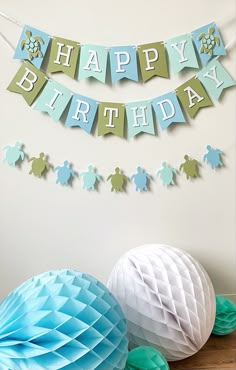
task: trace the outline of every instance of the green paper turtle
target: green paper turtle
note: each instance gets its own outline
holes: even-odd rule
[[[111,180],[111,182],[112,186],[111,191],[118,191],[122,192],[124,191],[123,187],[125,183],[126,181],[127,183],[128,178],[124,175],[120,173],[120,169],[117,167],[115,170],[115,174],[112,174],[108,176],[107,181]]]
[[[128,357],[125,368],[125,370],[169,370],[169,366],[164,356],[159,351],[154,348],[147,346],[141,346],[134,349],[129,352]]]
[[[42,152],[41,151],[39,158],[35,157],[30,158],[29,161],[30,163],[32,160],[32,167],[30,172],[29,173],[29,174],[33,174],[38,177],[41,177],[43,173],[46,170],[44,169],[49,170],[50,166],[48,162],[44,159],[45,154]]]
[[[184,156],[185,162],[180,165],[180,172],[182,169],[184,173],[185,172],[187,179],[192,178],[199,177],[199,174],[198,161],[194,159],[190,159],[188,155],[186,155]]]
[[[216,314],[214,326],[212,332],[212,334],[220,336],[226,335],[232,333],[235,329],[236,331],[236,305],[229,299],[223,296],[216,295]]]
[[[21,149],[20,151],[21,145],[21,143],[17,142],[16,142],[14,146],[11,146],[9,145],[4,148],[6,151],[5,157],[3,161],[4,163],[6,162],[10,165],[14,167],[20,158],[23,162],[23,160],[25,156],[24,152]]]
[[[198,37],[199,40],[201,40],[201,44],[200,53],[202,53],[209,54],[211,57],[213,54],[213,50],[216,45],[220,46],[220,41],[219,37],[215,36],[214,35],[215,30],[213,26],[208,29],[208,33],[202,32]]]
[[[21,46],[20,46],[23,51],[24,47],[28,53],[28,56],[30,60],[34,59],[32,58],[43,57],[43,55],[40,48],[42,43],[43,45],[44,43],[44,42],[42,38],[38,36],[32,37],[32,34],[30,30],[26,30],[25,33],[25,34],[27,38],[26,39],[21,41]]]

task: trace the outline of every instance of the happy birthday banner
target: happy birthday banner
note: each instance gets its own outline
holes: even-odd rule
[[[227,71],[215,57],[226,54],[224,46],[215,23],[211,23],[192,32],[192,36],[186,35],[173,38],[165,43],[161,42],[136,46],[115,47],[107,48],[102,46],[82,45],[76,42],[56,37],[51,39],[49,35],[26,25],[23,30],[15,52],[14,58],[26,59],[8,87],[8,90],[21,94],[30,106],[35,102],[33,107],[35,110],[47,112],[56,123],[68,107],[65,126],[70,127],[78,126],[90,134],[97,118],[98,136],[102,136],[110,133],[122,137],[126,136],[126,130],[129,138],[144,132],[155,136],[154,113],[163,131],[173,123],[186,122],[183,110],[193,119],[201,108],[213,105],[210,96],[217,101],[220,97],[223,90],[236,84]],[[106,102],[98,102],[93,99],[73,92],[48,77],[40,68],[51,40],[51,44],[47,72],[64,72],[74,79],[78,68],[78,78],[93,77],[105,83],[107,66],[109,55],[112,83],[125,77],[138,82],[137,63],[139,61],[142,79],[145,82],[154,76],[169,77],[167,55],[174,74],[187,67],[198,68],[198,56],[204,66],[197,75],[180,86],[176,90],[149,100],[133,102],[127,104]],[[127,122],[127,130],[124,128]]]

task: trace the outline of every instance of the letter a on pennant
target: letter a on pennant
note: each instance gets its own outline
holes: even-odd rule
[[[91,77],[95,78],[105,84],[106,77],[107,63],[108,53],[107,49],[103,46],[91,45],[86,44],[81,46],[80,58],[79,69],[79,74],[78,79],[81,79]]]
[[[98,113],[98,136],[107,135],[105,134],[111,133],[120,137],[124,137],[124,123],[125,109],[123,104],[113,103],[105,103],[103,102],[99,104]]]
[[[26,101],[28,105],[32,105],[37,96],[47,82],[46,75],[38,69],[33,65],[27,61],[25,61],[20,68],[8,87],[7,90],[18,93],[22,95]]]
[[[193,78],[189,80],[182,85],[177,88],[176,93],[176,94],[182,105],[184,109],[192,119],[196,115],[200,108],[208,107],[213,105],[206,91],[201,83],[197,78],[193,77]]]
[[[142,80],[145,82],[150,79],[154,76],[158,76],[168,78],[169,74],[166,53],[165,48],[162,41],[156,43],[146,44],[138,46],[138,54],[140,65]]]
[[[75,76],[80,48],[80,46],[78,42],[56,37],[52,39],[52,42],[47,70],[48,73],[63,72],[72,78],[76,77]]]

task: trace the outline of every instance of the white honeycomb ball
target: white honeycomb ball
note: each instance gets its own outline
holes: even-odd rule
[[[185,251],[165,245],[153,244],[155,245],[145,245],[131,250],[122,256],[115,265],[109,278],[108,287],[120,304],[127,320],[130,349],[139,346],[150,346],[156,348],[165,356],[168,361],[174,361],[183,359],[195,354],[207,341],[212,331],[215,318],[215,293],[209,277],[201,265]]]

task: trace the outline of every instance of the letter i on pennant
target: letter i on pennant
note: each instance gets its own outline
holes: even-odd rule
[[[208,107],[213,105],[206,91],[201,83],[197,78],[193,77],[193,78],[189,80],[182,85],[177,88],[176,93],[176,94],[182,105],[184,109],[191,118],[194,118],[200,108]]]
[[[7,90],[21,94],[24,98],[28,105],[32,105],[32,104],[44,86],[47,82],[47,78],[45,74],[39,70],[33,65],[27,61],[25,61],[20,68],[8,87]]]
[[[72,92],[60,84],[54,81],[49,80],[36,102],[34,106],[35,110],[47,112],[56,123],[62,115],[72,96]]]
[[[107,135],[105,134],[111,133],[120,137],[124,137],[124,125],[125,109],[123,104],[113,103],[105,103],[103,102],[99,104],[98,113],[98,136]]]
[[[79,55],[80,47],[80,43],[66,39],[55,37],[52,41],[49,59],[47,70],[48,73],[63,72],[72,78],[75,78],[75,74],[76,72]]]

